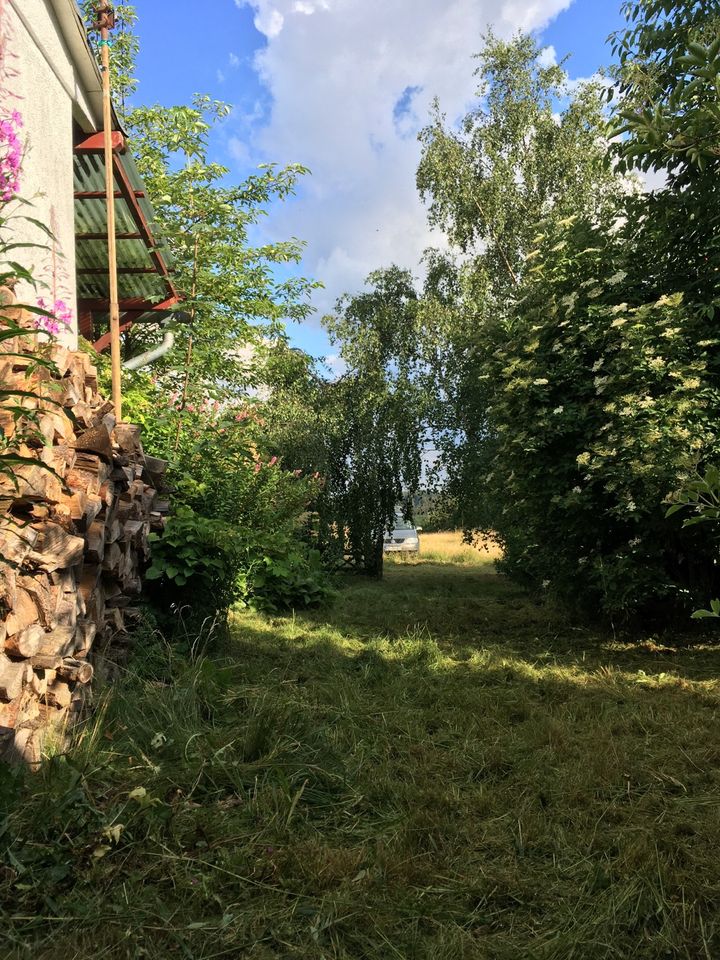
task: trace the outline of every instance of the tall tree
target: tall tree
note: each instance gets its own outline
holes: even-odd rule
[[[663,500],[715,452],[720,395],[713,315],[718,283],[716,178],[707,175],[714,161],[685,149],[675,158],[677,131],[663,141],[662,125],[693,126],[686,110],[690,103],[702,130],[717,103],[710,84],[698,83],[687,93],[688,50],[710,22],[695,15],[705,5],[644,2],[626,5],[630,23],[621,43],[621,116],[611,128],[625,137],[613,145],[606,137],[598,90],[584,93],[593,105],[580,134],[563,142],[559,164],[551,151],[543,157],[550,170],[564,171],[549,194],[530,190],[523,209],[514,202],[529,186],[524,144],[533,144],[537,120],[519,137],[517,106],[530,86],[525,72],[491,70],[488,82],[508,78],[486,102],[506,105],[483,111],[478,151],[483,157],[488,139],[499,161],[477,181],[497,203],[498,224],[486,229],[478,213],[480,249],[469,250],[456,273],[438,256],[430,266],[427,310],[446,321],[449,361],[440,371],[446,394],[449,483],[471,513],[471,522],[501,536],[508,571],[565,599],[614,616],[682,609],[693,595],[705,596],[717,574],[715,543],[707,531],[665,522]],[[658,99],[651,111],[660,128],[650,132],[632,118],[636,96],[634,50],[638,63],[662,63],[663,81],[653,87]],[[669,184],[647,195],[621,177],[631,162],[645,171],[669,163]],[[468,196],[467,181],[453,169],[441,186],[450,200]],[[472,209],[465,203],[451,206],[447,229],[452,241],[458,214]],[[711,150],[712,136],[693,136],[696,147]],[[506,195],[515,220],[502,213]],[[537,111],[525,108],[521,117],[537,117]]]
[[[408,512],[420,481],[425,420],[425,390],[422,378],[418,300],[411,275],[395,266],[372,273],[367,279],[368,291],[339,299],[334,314],[324,321],[345,370],[334,380],[320,379],[307,371],[282,393],[284,411],[275,405],[274,432],[285,414],[292,413],[295,437],[292,444],[302,464],[323,474],[323,488],[316,504],[320,522],[320,540],[330,552],[349,552],[358,569],[377,576],[382,572],[383,536],[401,503]],[[279,436],[290,432],[281,427]],[[302,432],[305,441],[297,443]]]
[[[505,42],[489,34],[479,56],[477,104],[456,127],[449,125],[437,104],[431,123],[420,134],[423,150],[417,177],[419,191],[428,203],[430,223],[444,229],[450,250],[430,253],[423,310],[430,362],[436,371],[435,425],[443,452],[441,468],[448,494],[463,505],[463,514],[469,526],[487,526],[489,505],[483,492],[482,465],[495,438],[486,413],[495,392],[477,344],[483,329],[507,319],[520,295],[525,276],[535,268],[529,256],[536,236],[549,225],[577,215],[598,221],[610,216],[621,184],[607,162],[602,88],[595,82],[571,88],[563,65],[544,65],[538,43],[528,35]]]

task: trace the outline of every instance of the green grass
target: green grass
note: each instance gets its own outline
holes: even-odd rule
[[[101,702],[72,756],[54,758],[37,773],[4,773],[0,793],[4,817],[0,822],[0,931],[6,958],[197,958],[404,960],[659,958],[709,959],[720,956],[718,650],[699,646],[669,647],[650,637],[635,645],[572,626],[481,566],[391,565],[383,583],[352,580],[330,611],[272,619],[247,615],[234,618],[232,641],[221,657],[196,650],[191,659],[146,638],[132,674]]]

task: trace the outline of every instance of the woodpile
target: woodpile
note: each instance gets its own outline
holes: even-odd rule
[[[141,592],[143,572],[149,561],[149,533],[162,527],[168,507],[166,496],[160,495],[166,463],[143,455],[139,427],[115,421],[111,406],[98,394],[96,369],[87,355],[58,346],[46,347],[60,377],[22,357],[32,339],[25,336],[0,343],[0,387],[5,390],[24,390],[36,395],[22,399],[23,408],[32,411],[38,442],[12,443],[17,426],[8,401],[0,409],[0,430],[15,452],[26,459],[11,478],[0,475],[0,758],[36,763],[50,732],[60,736],[70,721],[80,713],[94,677],[96,653],[127,642],[126,620],[138,613],[132,606]]]

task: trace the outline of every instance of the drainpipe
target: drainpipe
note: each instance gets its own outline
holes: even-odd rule
[[[164,337],[161,343],[139,355],[123,363],[124,370],[134,371],[152,363],[167,354],[173,347],[175,343],[175,336],[173,332],[169,330],[165,332]]]

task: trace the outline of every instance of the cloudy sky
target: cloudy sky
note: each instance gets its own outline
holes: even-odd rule
[[[573,55],[568,68],[573,77],[589,76],[610,57],[603,41],[620,23],[619,0],[213,0],[198,7],[197,0],[175,0],[169,20],[167,4],[154,0],[135,0],[141,18],[140,101],[184,102],[195,92],[205,92],[234,104],[234,111],[212,144],[216,157],[241,178],[263,161],[298,162],[312,169],[294,200],[274,208],[264,229],[271,240],[295,236],[308,242],[301,273],[321,280],[327,288],[317,295],[318,313],[329,308],[340,293],[360,289],[369,270],[394,263],[414,269],[433,237],[414,187],[419,151],[417,133],[427,120],[430,101],[437,95],[448,118],[458,118],[472,101],[475,89],[473,57],[488,26],[504,37],[520,30],[534,31],[548,49],[547,57]],[[331,351],[316,319],[291,332],[295,342],[319,356]]]

